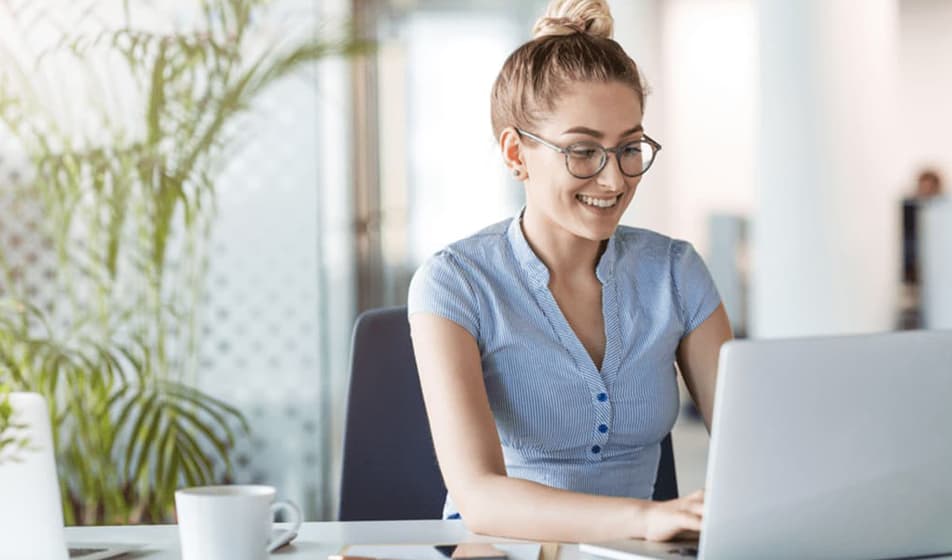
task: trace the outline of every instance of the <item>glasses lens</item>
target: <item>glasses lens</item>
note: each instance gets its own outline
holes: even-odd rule
[[[620,150],[619,159],[621,169],[624,174],[630,176],[637,176],[645,172],[653,162],[655,155],[655,150],[653,144],[643,140],[624,145]]]
[[[595,175],[600,171],[603,166],[606,155],[602,147],[594,143],[584,142],[570,145],[566,149],[566,154],[569,173],[580,178],[587,178]]]

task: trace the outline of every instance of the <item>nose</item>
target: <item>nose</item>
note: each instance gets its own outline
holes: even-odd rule
[[[627,179],[621,172],[619,163],[617,159],[617,155],[613,153],[609,153],[604,167],[596,177],[597,183],[601,186],[612,191],[619,192],[625,188]]]

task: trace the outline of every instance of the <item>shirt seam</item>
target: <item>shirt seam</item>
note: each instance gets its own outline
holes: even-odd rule
[[[677,305],[676,305],[682,325],[682,329],[687,332],[687,312],[684,306],[683,297],[681,293],[677,274],[675,268],[681,254],[680,245],[676,240],[672,240],[670,246],[669,255],[671,259],[670,266],[670,271],[673,289]]]
[[[464,283],[474,304],[477,338],[481,338],[482,334],[481,329],[481,312],[479,299],[476,297],[476,293],[468,277],[463,270],[463,268],[459,263],[458,257],[452,252],[447,251],[447,255],[452,265],[460,276]]]

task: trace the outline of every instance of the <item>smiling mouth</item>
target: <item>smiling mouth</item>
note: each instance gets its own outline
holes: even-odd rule
[[[623,193],[611,198],[598,198],[580,194],[576,195],[576,199],[586,205],[598,208],[611,208],[617,205],[623,195]]]

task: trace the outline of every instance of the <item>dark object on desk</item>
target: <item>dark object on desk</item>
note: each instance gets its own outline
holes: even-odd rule
[[[100,543],[71,543],[67,545],[68,557],[72,560],[109,560],[115,558],[125,558],[129,554],[142,547],[142,545],[116,544]]]
[[[446,492],[435,456],[428,422],[425,411],[410,338],[406,306],[368,310],[356,319],[353,336],[349,390],[344,440],[342,474],[338,518],[342,521],[437,519],[441,518]],[[668,434],[661,443],[661,455],[653,500],[667,500],[679,497],[671,438]]]
[[[436,545],[434,548],[440,552],[444,557],[456,560],[502,560],[508,558],[508,554],[504,551],[496,547],[489,543],[462,543],[450,545]]]

